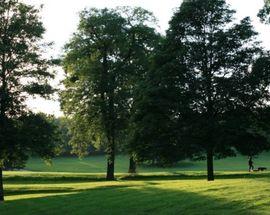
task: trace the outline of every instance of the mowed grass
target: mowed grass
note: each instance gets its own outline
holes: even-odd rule
[[[215,162],[216,172],[216,180],[212,182],[206,182],[205,162],[197,162],[185,161],[172,168],[167,169],[139,166],[139,175],[131,176],[127,174],[128,158],[124,156],[118,156],[116,167],[117,175],[117,180],[110,182],[104,180],[106,163],[104,156],[92,157],[81,160],[73,158],[59,158],[53,161],[53,166],[46,166],[37,158],[31,159],[27,166],[28,171],[10,172],[4,172],[4,178],[6,202],[0,206],[0,215],[38,215],[42,214],[55,215],[61,214],[74,215],[95,214],[99,215],[128,214],[189,214],[203,214],[207,215],[216,214],[241,214],[245,215],[252,214],[270,214],[270,172],[247,172],[247,157],[241,157],[231,158]],[[256,166],[270,166],[270,155],[266,153],[255,159]]]
[[[26,170],[32,171],[45,172],[64,172],[87,173],[102,173],[106,172],[106,160],[105,156],[90,156],[85,158],[80,159],[75,157],[62,157],[56,158],[52,160],[52,165],[48,165],[43,162],[40,158],[31,158],[26,166]],[[169,168],[163,168],[155,167],[147,165],[142,165],[138,166],[138,172],[141,173],[166,172],[189,171],[205,171],[206,167],[206,161],[198,161],[196,162],[187,160],[179,162],[177,165]],[[248,157],[242,156],[238,156],[236,157],[228,158],[220,160],[214,160],[214,166],[215,170],[220,171],[246,171],[248,168]],[[127,156],[119,155],[116,157],[115,168],[116,173],[126,173],[128,169],[129,159]],[[270,167],[270,153],[264,153],[254,159],[255,167],[261,166]]]
[[[205,175],[195,172],[191,172],[184,174],[172,174],[164,173],[154,174],[146,173],[133,178],[126,175],[118,175],[118,180],[111,182],[104,181],[94,174],[64,173],[39,173],[5,172],[5,176],[6,202],[0,206],[0,215],[34,215],[83,214],[109,214],[188,214],[203,214],[207,215],[216,214],[241,214],[245,215],[250,214],[270,214],[270,173],[243,173],[219,172],[216,181],[212,182],[208,182],[204,179]]]

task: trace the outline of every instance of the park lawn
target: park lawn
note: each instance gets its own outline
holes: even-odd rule
[[[245,215],[250,214],[270,214],[270,172],[261,173],[231,172],[217,172],[217,180],[213,182],[206,182],[204,173],[195,171],[196,172],[169,173],[165,172],[161,173],[144,173],[134,177],[117,173],[118,180],[111,182],[104,181],[103,174],[59,173],[19,172],[4,172],[5,180],[6,202],[0,206],[0,215],[33,215],[82,214],[97,214],[101,215],[106,214],[183,214],[203,214],[207,215],[216,214],[241,214]]]
[[[4,179],[6,202],[0,206],[0,215],[52,215],[63,214],[72,215],[89,214],[93,215],[114,214],[188,214],[203,214],[207,215],[216,214],[244,214],[270,214],[270,172],[247,172],[247,158],[241,156],[215,161],[216,180],[212,182],[206,182],[205,161],[196,162],[184,161],[171,168],[159,168],[139,165],[139,174],[134,176],[126,174],[128,166],[128,156],[117,156],[116,164],[117,180],[111,182],[105,181],[106,160],[104,156],[94,156],[82,159],[72,158],[57,158],[53,160],[52,166],[47,166],[39,158],[32,158],[28,163],[25,171],[10,171],[4,172]],[[263,166],[270,167],[270,153],[264,153],[254,160],[256,166]]]
[[[42,172],[65,172],[88,173],[102,173],[106,172],[106,160],[105,156],[91,156],[81,159],[74,157],[59,157],[52,160],[52,165],[47,165],[39,158],[31,158],[26,166],[26,170]],[[137,168],[139,173],[167,172],[188,171],[205,171],[206,167],[206,161],[198,161],[196,162],[187,160],[179,162],[177,165],[169,168],[160,168],[151,166],[141,165]],[[220,171],[246,171],[248,168],[248,158],[244,156],[238,156],[236,157],[228,158],[220,160],[214,160],[214,166],[215,170]],[[128,169],[129,159],[127,156],[119,155],[116,157],[115,170],[118,173],[126,173]],[[255,167],[262,166],[268,167],[270,170],[270,153],[263,153],[254,159]]]

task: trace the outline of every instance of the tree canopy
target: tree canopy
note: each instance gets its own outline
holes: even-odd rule
[[[267,128],[257,123],[261,119],[260,114],[268,109],[269,92],[268,57],[264,55],[263,51],[256,37],[257,33],[253,28],[249,17],[244,18],[238,23],[233,22],[235,11],[231,10],[224,0],[197,0],[193,1],[184,1],[171,20],[164,44],[156,59],[156,67],[149,83],[151,87],[146,88],[149,93],[148,99],[142,90],[141,101],[143,115],[138,121],[137,134],[147,141],[152,138],[153,142],[147,142],[151,145],[141,145],[140,151],[150,153],[149,147],[162,149],[160,155],[171,148],[172,156],[176,156],[176,161],[187,156],[195,158],[203,158],[206,153],[208,168],[208,180],[214,180],[213,167],[213,156],[219,158],[234,155],[236,149],[245,154],[250,153],[257,153],[269,148],[266,131],[260,131]],[[142,119],[146,120],[148,124],[144,127]]]
[[[80,16],[80,22],[77,32],[72,39],[66,46],[66,54],[64,60],[64,67],[67,74],[67,77],[64,83],[66,88],[62,93],[61,99],[64,112],[71,117],[74,123],[70,126],[73,134],[71,141],[74,148],[79,154],[83,155],[88,147],[92,144],[105,146],[108,156],[107,179],[114,179],[114,170],[115,148],[116,142],[120,142],[126,134],[132,101],[132,92],[136,78],[143,77],[147,61],[147,57],[155,44],[156,36],[155,30],[150,25],[155,19],[151,13],[141,8],[132,9],[127,7],[113,9],[96,9],[84,10]]]

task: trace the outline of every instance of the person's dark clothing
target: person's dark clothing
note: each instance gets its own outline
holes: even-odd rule
[[[252,171],[254,170],[254,167],[252,159],[253,158],[249,158],[248,165],[249,163],[249,171],[253,170]]]

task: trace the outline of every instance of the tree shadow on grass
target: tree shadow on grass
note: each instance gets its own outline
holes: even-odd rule
[[[51,194],[72,193],[84,192],[89,190],[93,190],[93,188],[91,189],[83,189],[85,188],[78,189],[70,187],[56,187],[50,188],[52,187],[46,188],[47,187],[37,188],[27,187],[24,187],[20,188],[9,188],[5,190],[5,196],[8,197],[16,195],[22,195],[41,194]],[[102,190],[114,188],[126,188],[138,186],[136,184],[134,185],[124,185],[120,184],[112,185],[107,185],[101,184],[95,187],[98,187],[94,189]],[[28,197],[31,198],[31,197],[32,196]]]
[[[12,176],[4,177],[4,181],[5,183],[14,184],[29,183],[36,183],[41,184],[39,183],[47,184],[56,183],[54,184],[81,182],[99,182],[106,181],[105,177],[103,176],[97,175],[93,175],[87,176],[89,175],[81,176],[45,176],[47,175],[33,176],[30,175],[26,176],[16,176],[18,175]]]
[[[96,175],[90,174],[92,175],[85,175],[79,176],[75,174],[74,176],[70,175],[65,176],[59,175],[60,176],[52,175],[54,176],[47,175],[33,176],[29,175],[25,176],[17,176],[19,175],[4,177],[5,184],[23,184],[21,183],[28,184],[61,184],[65,183],[66,184],[70,183],[99,182],[105,182],[106,180],[104,176],[98,174]],[[156,173],[148,174],[135,174],[137,175],[124,174],[116,177],[116,180],[127,181],[146,181],[161,180],[159,181],[166,180],[201,180],[207,178],[206,174],[202,173],[187,173],[189,172],[183,173],[176,172],[174,173],[160,174]],[[230,173],[223,172],[215,174],[215,180],[232,179],[270,179],[270,172],[264,172],[242,173]]]
[[[24,176],[12,175],[4,177],[5,184],[22,184],[20,183],[29,184],[49,184],[53,183],[60,184],[65,183],[92,182],[102,182],[106,181],[105,176],[99,174],[83,175],[79,176],[75,174],[65,175],[58,174],[60,176],[54,175],[42,175],[44,174],[38,176],[29,174],[31,175]],[[137,175],[123,174],[116,177],[116,180],[132,180],[136,181],[155,180],[200,180],[208,178],[205,173],[187,172],[182,173],[178,172],[173,173],[159,174],[160,173],[144,174],[135,174]],[[229,179],[270,179],[270,172],[264,172],[242,173],[234,173],[218,172],[214,175],[216,180]]]
[[[74,192],[74,190],[73,188],[61,187],[55,187],[57,188],[49,189],[44,188],[40,189],[29,189],[25,188],[15,189],[6,189],[5,192],[5,196],[7,197],[17,195],[21,195],[38,194],[42,194],[40,193],[47,194],[52,194]]]
[[[203,215],[220,214],[235,214],[239,215],[256,214],[256,210],[252,209],[253,205],[243,201],[230,200],[223,198],[215,198],[193,192],[189,192],[179,189],[167,189],[158,187],[153,185],[144,186],[140,185],[134,186],[117,185],[81,190],[60,189],[57,196],[43,197],[39,198],[15,200],[7,202],[0,206],[0,215],[20,215],[29,214],[56,215],[60,214],[75,215],[96,214],[101,215],[105,214],[111,215],[118,214],[152,214],[156,215],[160,214],[164,215],[169,214],[186,214],[190,215],[197,214]],[[62,192],[69,192],[69,194],[58,195]],[[21,194],[26,194],[24,190]],[[44,190],[39,191],[44,193]]]

